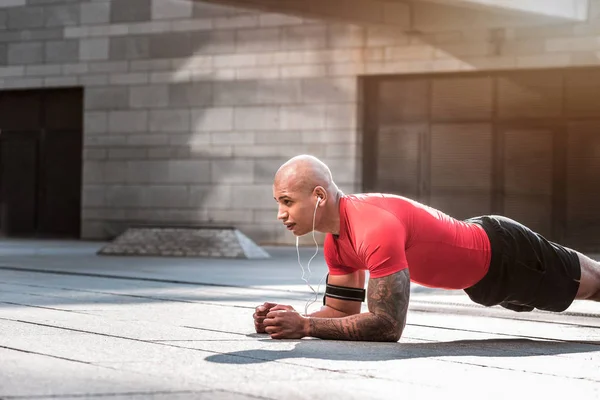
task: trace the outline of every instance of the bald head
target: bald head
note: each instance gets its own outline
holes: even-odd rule
[[[327,165],[317,158],[309,155],[300,155],[290,159],[281,166],[276,173],[273,186],[273,196],[278,204],[278,211],[277,218],[283,222],[297,237],[312,231],[327,232],[335,233],[339,232],[339,203],[343,193],[333,181],[331,172]]]
[[[292,158],[283,164],[276,173],[274,183],[278,186],[284,186],[288,187],[292,190],[299,192],[310,192],[317,186],[321,186],[328,192],[334,184],[331,172],[327,165],[317,158],[310,155],[300,155]]]

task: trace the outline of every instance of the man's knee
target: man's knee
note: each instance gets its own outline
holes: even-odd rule
[[[532,306],[521,305],[509,303],[510,302],[503,302],[499,305],[507,309],[518,312],[530,312],[534,310],[534,307]]]
[[[580,299],[600,301],[600,263],[582,254],[578,253],[578,257],[580,262],[581,272],[579,287],[576,298]]]

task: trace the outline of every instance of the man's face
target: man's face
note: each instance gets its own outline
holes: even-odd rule
[[[313,227],[313,218],[316,205],[316,198],[311,191],[303,191],[295,190],[284,182],[276,182],[273,187],[273,195],[278,204],[278,211],[277,218],[283,222],[287,229],[297,236],[302,236],[312,231]]]

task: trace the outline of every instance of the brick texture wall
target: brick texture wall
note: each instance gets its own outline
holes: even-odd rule
[[[600,63],[600,2],[590,1],[588,17],[582,21],[556,17],[542,20],[534,16],[500,16],[479,10],[458,9],[444,5],[424,3],[411,10],[402,5],[389,12],[412,14],[423,29],[408,35],[404,17],[388,18],[387,25],[329,22],[317,18],[174,0],[4,0],[0,2],[0,89],[85,86],[82,232],[85,238],[105,238],[119,232],[129,221],[212,222],[234,224],[259,243],[293,243],[293,238],[276,220],[276,204],[272,198],[271,183],[276,168],[290,156],[310,152],[326,161],[344,192],[361,190],[360,96],[357,75],[594,65]]]

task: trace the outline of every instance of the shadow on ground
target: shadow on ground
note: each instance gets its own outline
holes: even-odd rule
[[[314,340],[302,340],[298,342],[293,350],[247,350],[209,356],[205,359],[210,362],[225,364],[255,364],[290,359],[313,359],[343,361],[381,361],[426,358],[449,357],[522,357],[571,354],[578,353],[596,352],[600,351],[600,341],[578,342],[541,341],[516,338],[509,339],[460,340],[456,341],[421,343],[402,343],[342,342]]]

